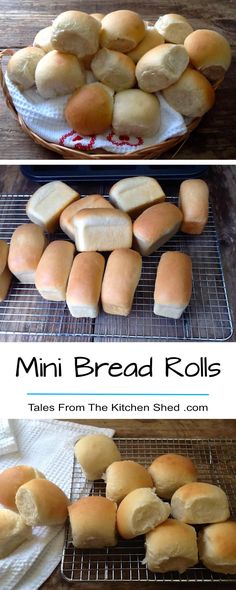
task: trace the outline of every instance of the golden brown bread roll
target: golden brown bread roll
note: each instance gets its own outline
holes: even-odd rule
[[[96,54],[91,63],[91,69],[96,79],[110,87],[115,91],[118,92],[122,90],[132,88],[135,84],[136,80],[135,75],[135,66],[131,58],[120,52],[111,50],[106,48],[101,48]]]
[[[72,316],[77,318],[86,317],[95,318],[98,314],[102,280],[105,264],[105,260],[103,256],[96,252],[82,252],[75,257],[70,273],[66,293],[66,299],[67,305]]]
[[[44,56],[37,65],[35,73],[35,81],[38,92],[42,97],[48,99],[66,95],[71,93],[82,86],[85,81],[84,73],[79,61],[75,55],[69,53],[65,54],[56,50],[54,50],[44,55]]]
[[[190,256],[187,255],[181,252],[170,251],[162,254],[157,270],[154,294],[154,314],[175,319],[179,319],[188,305],[190,301],[192,290],[192,264]]]
[[[205,29],[201,29],[193,32],[185,39],[184,45],[189,55],[190,61],[192,65],[206,76],[209,80],[214,81],[220,80],[223,77],[230,66],[231,60],[231,50],[228,41],[220,34],[218,32]]]
[[[117,526],[119,534],[126,539],[131,539],[137,536],[145,534],[166,520],[170,513],[170,505],[157,497],[153,489],[149,488],[138,488],[127,494],[120,504],[117,511]]]
[[[108,499],[101,496],[88,496],[80,499],[76,502],[70,505],[68,509],[72,533],[72,541],[74,546],[81,549],[98,548],[113,546],[117,545],[116,532],[116,504]]]
[[[25,483],[35,478],[44,478],[44,476],[41,472],[34,468],[30,466],[26,465],[15,465],[17,466],[10,467],[6,469],[0,473],[0,503],[12,510],[16,510],[16,506],[15,499],[16,493],[19,487]]]
[[[54,48],[65,53],[70,53],[74,54],[79,58],[96,53],[99,46],[99,34],[101,26],[100,22],[85,12],[71,10],[62,13],[53,21],[52,30],[51,42]]]
[[[14,276],[16,276],[20,282],[27,284],[35,284],[35,273],[39,262],[47,244],[47,241],[44,235],[43,230],[40,226],[32,223],[31,223],[18,226],[12,235],[9,251],[8,263],[10,269]]]
[[[141,90],[137,89],[131,89],[119,92],[115,94],[114,103],[114,107],[112,125],[116,135],[132,135],[138,137],[149,137],[155,135],[160,126],[160,105],[157,97]]]
[[[134,295],[141,275],[142,263],[142,258],[138,253],[133,250],[125,248],[118,249],[115,249],[110,255],[107,263],[102,285],[101,298],[103,309],[106,313],[114,315],[128,316],[131,311]]]
[[[130,248],[132,244],[132,223],[130,217],[125,213],[116,209],[100,209],[84,209],[80,211],[74,217],[74,223],[76,247],[78,251],[110,251],[119,248]]]
[[[150,50],[159,45],[164,43],[164,37],[154,28],[152,28],[145,31],[145,35],[143,39],[132,51],[128,53],[128,56],[133,60],[135,64]]]
[[[148,256],[173,237],[179,229],[182,221],[183,215],[179,208],[172,204],[164,202],[148,208],[134,221],[133,226],[134,244],[143,256]]]
[[[190,179],[182,182],[180,186],[179,199],[178,205],[183,214],[183,221],[181,227],[181,231],[185,233],[197,235],[202,233],[208,220],[209,196],[209,190],[206,182],[200,179]]]
[[[9,246],[4,240],[0,240],[0,302],[2,302],[6,297],[11,283],[12,275],[9,269],[8,264],[8,260]]]
[[[146,555],[143,563],[146,563],[147,567],[150,571],[163,573],[171,571],[177,571],[182,574],[188,568],[197,564],[198,558],[197,537],[194,527],[188,525],[173,519],[168,519],[146,535]]]
[[[98,82],[97,82],[86,85],[76,92],[69,98],[64,111],[66,121],[73,130],[85,136],[102,133],[111,126],[113,110],[113,91],[107,86]]]
[[[179,454],[168,453],[159,456],[154,460],[148,469],[155,485],[157,495],[165,499],[170,499],[174,492],[180,487],[186,483],[197,480],[197,470],[190,458]]]
[[[188,67],[184,72],[179,80],[163,91],[164,97],[170,105],[178,112],[185,116],[192,117],[202,117],[207,111],[211,109],[215,101],[215,93],[213,88],[207,79],[199,72]]]
[[[109,192],[111,202],[118,208],[124,211],[134,218],[144,210],[152,205],[159,203],[165,200],[165,195],[159,183],[153,178],[145,176],[135,176],[137,177],[123,178],[112,186]]]
[[[63,182],[59,181],[52,181],[42,186],[36,190],[29,200],[26,207],[26,213],[30,220],[49,232],[54,232],[58,225],[60,216],[63,210],[70,204],[78,198],[78,193],[73,189]]]
[[[118,503],[120,503],[127,494],[132,491],[139,488],[153,488],[153,482],[150,475],[143,465],[131,460],[126,460],[122,461],[114,461],[107,469],[104,477],[106,482],[106,497]]]
[[[199,556],[203,564],[212,571],[225,574],[236,574],[236,522],[230,521],[222,523],[211,524],[204,528],[199,533],[198,538]]]
[[[34,86],[35,82],[35,71],[38,64],[45,54],[42,48],[36,47],[27,47],[16,51],[10,59],[7,66],[7,73],[10,80],[19,87],[20,90],[26,90]]]
[[[46,479],[32,479],[19,487],[15,499],[17,508],[24,522],[28,525],[32,526],[45,525],[47,526],[63,524],[68,516],[68,510],[69,500],[62,490],[54,483]]]
[[[68,280],[73,261],[74,251],[75,249],[74,244],[64,240],[59,240],[50,243],[45,250],[38,265],[35,276],[35,285],[41,296],[45,299],[51,301],[66,301],[66,292]]]
[[[128,10],[119,10],[110,13],[105,16],[102,21],[102,27],[100,35],[100,42],[101,46],[110,49],[127,53],[136,47],[140,41],[144,38],[145,32],[145,26],[141,17],[135,12]]]
[[[188,65],[189,61],[188,54],[183,45],[174,45],[170,43],[165,43],[153,48],[144,55],[138,62],[136,66],[136,77],[138,82],[138,86],[145,92],[155,92],[167,88],[179,79]]]
[[[60,227],[74,242],[75,238],[74,227],[73,221],[75,214],[83,209],[87,209],[102,208],[102,209],[109,208],[109,209],[113,208],[112,204],[107,199],[100,195],[96,194],[92,195],[89,195],[78,200],[74,202],[64,209],[60,217]]]

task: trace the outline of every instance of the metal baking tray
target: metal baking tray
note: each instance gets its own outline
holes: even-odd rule
[[[21,284],[14,278],[6,300],[0,304],[0,334],[16,334],[24,336],[38,336],[51,337],[56,340],[71,338],[75,340],[102,341],[128,341],[132,340],[141,341],[145,340],[150,341],[223,341],[229,339],[233,331],[223,274],[218,243],[212,209],[210,208],[209,222],[202,235],[194,236],[179,233],[157,252],[148,257],[143,258],[143,268],[141,278],[134,299],[132,311],[127,318],[105,314],[102,309],[96,319],[76,319],[71,316],[65,302],[48,302],[41,298],[34,286]],[[182,251],[192,256],[193,264],[193,292],[190,304],[185,312],[178,321],[153,315],[153,294],[157,267],[161,254],[168,249]],[[28,221],[25,211],[25,207],[30,195],[0,195],[0,238],[10,241],[12,233],[17,226]],[[49,239],[66,238],[65,234],[59,232]],[[167,197],[170,202],[177,202],[177,197]]]
[[[71,541],[71,531],[68,524],[66,531],[61,567],[62,576],[69,582],[114,582],[118,581],[149,582],[232,582],[236,583],[236,576],[219,574],[211,572],[200,563],[181,574],[174,572],[159,574],[150,572],[142,562],[145,553],[144,546],[144,536],[128,541],[119,539],[117,546],[98,550],[79,550],[74,548]],[[199,480],[221,486],[226,493],[229,499],[232,520],[236,518],[236,492],[235,488],[236,474],[236,440],[204,439],[162,439],[114,438],[123,459],[135,460],[147,467],[157,455],[168,453],[178,453],[189,456],[197,466],[199,473]],[[71,500],[75,501],[80,497],[90,495],[105,495],[105,484],[102,480],[94,482],[85,482],[79,464],[74,462],[71,490]]]

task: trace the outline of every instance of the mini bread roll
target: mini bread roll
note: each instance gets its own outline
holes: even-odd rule
[[[105,14],[101,13],[92,13],[89,15],[100,22],[102,21],[105,16]]]
[[[188,234],[198,235],[202,233],[208,220],[209,196],[209,190],[206,182],[200,179],[190,179],[182,182],[180,186],[179,199],[178,205],[183,214],[183,221],[181,227],[181,231]]]
[[[204,29],[193,31],[185,40],[184,45],[189,56],[191,64],[198,70],[200,70],[209,80],[214,81],[220,80],[225,74],[231,63],[231,49],[227,40],[220,34],[215,31]]]
[[[175,491],[180,487],[186,483],[196,481],[197,477],[197,470],[190,458],[177,454],[170,453],[168,454],[160,455],[154,460],[148,470],[153,480],[156,490],[157,495],[165,499],[170,499]]]
[[[102,27],[100,35],[100,42],[101,46],[110,49],[127,53],[134,49],[142,40],[145,35],[145,26],[141,17],[135,12],[128,10],[120,10],[109,13],[102,19]]]
[[[39,47],[44,50],[45,53],[49,53],[48,52],[53,50],[53,45],[52,47],[51,40],[52,26],[48,26],[48,27],[41,29],[36,35],[33,42],[33,46]]]
[[[120,453],[113,439],[103,434],[90,434],[92,435],[87,435],[80,438],[75,445],[74,450],[75,456],[86,478],[91,481],[100,479],[110,464],[121,459]]]
[[[107,264],[102,285],[101,298],[103,309],[106,313],[114,315],[128,316],[131,311],[134,295],[141,275],[142,265],[142,259],[138,252],[125,248],[121,248],[113,251],[110,255]]]
[[[138,62],[136,66],[136,77],[138,82],[138,86],[144,91],[149,92],[155,92],[167,88],[179,79],[188,65],[189,61],[188,54],[183,45],[174,45],[169,43],[165,43],[148,51]]]
[[[114,546],[117,544],[116,533],[116,504],[108,499],[101,496],[89,496],[80,499],[76,502],[70,505],[68,509],[72,533],[72,541],[74,546],[80,549],[99,548]]]
[[[84,74],[78,59],[75,55],[69,54],[65,54],[59,51],[53,50],[48,53],[41,59],[36,68],[35,75],[35,81],[38,92],[43,97],[47,99],[70,94],[83,85],[85,81]]]
[[[109,209],[86,209],[82,210],[74,216],[74,226],[76,247],[78,251],[110,251],[119,248],[130,248],[132,244],[132,223],[130,218],[127,214],[115,209]]]
[[[197,535],[194,528],[176,520],[169,519],[146,534],[146,555],[143,563],[147,563],[147,567],[150,571],[163,573],[171,571],[177,571],[182,574],[187,569],[197,564],[198,560]]]
[[[35,73],[36,67],[45,54],[45,53],[41,48],[35,47],[27,47],[16,51],[10,59],[7,66],[7,73],[10,80],[19,87],[20,90],[26,90],[34,86],[35,82]]]
[[[66,294],[66,299],[67,305],[72,316],[77,318],[86,317],[94,318],[97,317],[99,309],[99,302],[101,290],[102,279],[105,266],[105,260],[103,256],[96,252],[82,252],[75,257],[70,274]]]
[[[220,487],[208,483],[196,482],[192,482],[184,485],[177,490],[172,497],[171,502],[171,513],[173,517],[181,521],[191,524],[200,524],[222,522],[228,519],[230,515],[228,500],[226,494]]]
[[[150,488],[141,488],[131,491],[121,502],[117,511],[117,526],[119,534],[126,539],[131,539],[137,536],[145,534],[166,520],[170,514],[170,505],[164,502],[156,496],[155,492]]]
[[[67,234],[73,241],[75,240],[74,227],[73,221],[75,214],[83,209],[87,209],[102,208],[102,209],[109,208],[109,209],[113,208],[112,204],[105,198],[98,194],[94,194],[82,198],[74,202],[64,209],[60,217],[60,226],[63,232]]]
[[[35,224],[29,223],[17,227],[12,236],[10,245],[8,263],[10,269],[14,276],[16,276],[20,282],[27,284],[35,284],[35,274],[38,264],[47,244],[47,241],[44,235],[43,230],[41,227]]]
[[[16,494],[16,498],[15,499],[17,508],[24,522],[30,526],[46,525],[47,526],[64,524],[65,521],[68,515],[68,510],[69,500],[61,489],[54,483],[46,479],[42,479],[34,479],[20,486]]]
[[[0,276],[1,276],[5,269],[7,264],[9,251],[9,246],[5,240],[1,240],[0,238]]]
[[[215,100],[215,92],[213,88],[206,78],[199,72],[188,67],[179,80],[163,91],[164,97],[170,105],[178,112],[185,116],[192,117],[200,117],[213,107]]]
[[[12,275],[8,267],[8,260],[9,246],[4,240],[0,240],[0,302],[2,302],[6,297],[11,283]]]
[[[27,204],[26,209],[27,215],[32,222],[40,226],[45,230],[49,232],[54,232],[58,226],[59,219],[62,212],[67,206],[78,198],[78,193],[66,184],[60,181],[53,181],[42,186],[32,195]]]
[[[41,296],[45,299],[51,301],[66,301],[66,292],[70,271],[72,266],[74,253],[75,249],[73,244],[67,241],[61,240],[50,242],[45,250],[38,265],[35,276],[35,285]]]
[[[88,14],[80,11],[71,10],[62,13],[53,21],[52,30],[51,42],[54,48],[62,52],[75,54],[79,58],[96,53],[99,46],[99,34],[101,26],[99,21]]]
[[[198,536],[199,557],[205,566],[212,571],[225,574],[236,574],[236,522],[230,521],[222,523],[212,524],[201,530]]]
[[[159,203],[161,204],[154,205],[145,210],[133,223],[133,231],[135,244],[140,252],[143,256],[148,256],[173,237],[179,231],[183,216],[181,211],[176,206],[171,203]]]
[[[123,461],[115,461],[107,468],[105,476],[106,486],[106,497],[115,502],[120,503],[127,494],[138,488],[153,488],[153,482],[150,475],[144,466],[134,461],[125,460]]]
[[[132,59],[135,64],[150,50],[159,45],[164,43],[164,37],[154,28],[150,29],[145,30],[145,35],[143,39],[132,51],[128,53],[128,56]]]
[[[112,88],[114,91],[118,92],[122,90],[132,88],[135,84],[136,80],[135,75],[135,66],[132,59],[120,52],[111,50],[106,48],[102,48],[96,54],[91,63],[91,69],[97,79],[101,82]]]
[[[113,117],[112,122],[112,126],[116,135],[120,135],[142,137],[149,137],[155,135],[160,126],[160,105],[157,97],[137,89],[132,89],[119,92],[115,95]]]
[[[143,176],[138,176],[122,179],[112,186],[109,192],[111,202],[118,208],[127,213],[132,217],[135,217],[150,206],[161,202],[165,200],[165,195],[159,183],[154,178]]]
[[[64,111],[66,121],[73,130],[85,136],[102,133],[111,126],[113,110],[113,91],[107,86],[98,82],[96,82],[85,86],[76,92],[69,98]]]
[[[153,311],[155,315],[159,315],[163,317],[168,317],[174,319],[179,319],[186,308],[189,304],[192,292],[192,262],[190,256],[187,255],[181,252],[170,251],[162,254],[157,270],[154,294],[154,307]]]
[[[20,515],[10,510],[6,509],[0,509],[0,559],[2,559],[13,553],[17,547],[19,547],[22,543],[31,538],[32,533],[32,529],[25,524]]]
[[[16,506],[15,499],[16,493],[19,487],[30,480],[40,478],[44,478],[44,476],[41,472],[34,468],[30,466],[26,465],[17,465],[6,469],[0,473],[0,503],[12,510],[16,510]]]
[[[188,22],[186,18],[180,15],[176,14],[167,14],[158,18],[154,26],[160,34],[164,37],[166,41],[176,44],[183,44],[185,39],[193,30],[192,26]]]

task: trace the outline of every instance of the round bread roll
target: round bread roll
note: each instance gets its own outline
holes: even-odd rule
[[[213,88],[207,79],[199,72],[188,67],[182,75],[180,79],[168,88],[163,91],[164,98],[175,110],[185,116],[192,117],[200,117],[213,107],[215,100],[215,93]]]
[[[156,488],[157,495],[166,499],[170,499],[175,491],[180,487],[189,482],[196,481],[197,477],[197,470],[190,458],[177,454],[165,454],[158,457],[154,460],[148,470],[152,478]]]
[[[30,466],[26,465],[18,465],[5,469],[0,475],[0,503],[12,510],[16,510],[15,498],[18,488],[30,480],[40,478],[44,478],[44,476],[41,472],[34,468]]]
[[[143,39],[132,51],[128,53],[128,56],[132,59],[135,64],[140,60],[142,56],[148,52],[148,51],[157,46],[164,43],[164,37],[154,28],[150,29],[145,30],[145,35]]]
[[[222,78],[229,67],[231,62],[231,50],[228,41],[220,34],[214,31],[204,29],[193,31],[185,40],[184,45],[189,55],[190,61],[196,69],[200,71],[211,81],[216,81]]]
[[[7,66],[7,73],[10,80],[18,86],[20,90],[26,90],[32,87],[35,83],[35,73],[36,67],[45,54],[42,48],[35,47],[26,47],[14,53],[14,54],[10,59]]]
[[[85,136],[102,133],[111,126],[113,110],[113,91],[108,87],[98,82],[84,86],[82,89],[75,92],[69,99],[65,108],[65,118],[69,126],[77,132]]]
[[[114,91],[118,92],[122,90],[132,88],[135,84],[136,80],[135,75],[135,66],[132,60],[126,55],[122,53],[104,48],[102,48],[97,53],[93,59],[91,65],[91,69],[96,78],[101,82],[114,89]]]
[[[170,505],[164,502],[156,496],[155,492],[150,488],[140,488],[132,491],[122,500],[118,508],[117,515],[117,526],[119,534],[126,539],[131,539],[137,536],[145,534],[166,520],[170,514]]]
[[[198,537],[199,557],[205,566],[212,571],[225,574],[236,574],[236,522],[230,521],[222,523],[212,524],[206,527],[199,533]]]
[[[89,15],[100,22],[102,21],[105,16],[105,14],[101,13],[92,13]]]
[[[31,538],[32,533],[32,529],[25,524],[20,515],[10,510],[6,509],[1,509],[0,512],[0,560],[6,557],[14,551],[20,545],[25,541]]]
[[[115,95],[112,125],[116,135],[132,135],[138,137],[149,137],[155,135],[160,126],[160,105],[157,97],[137,89],[132,89],[119,92]]]
[[[101,496],[88,496],[80,499],[76,502],[71,504],[68,509],[72,533],[72,541],[74,546],[81,549],[94,548],[100,548],[114,546],[117,544],[116,533],[116,504],[108,499]]]
[[[143,90],[147,92],[156,92],[165,89],[178,80],[188,65],[189,59],[187,52],[183,46],[184,45],[174,45],[169,43],[165,43],[148,51],[138,62],[136,68],[136,77],[138,82],[138,86]]]
[[[32,526],[45,525],[47,526],[63,524],[68,516],[68,510],[69,500],[61,489],[51,481],[44,479],[33,479],[19,487],[15,499],[17,508],[24,522],[28,525]]]
[[[150,571],[163,573],[171,571],[177,571],[182,574],[188,568],[197,564],[198,560],[197,535],[194,528],[184,523],[172,519],[168,519],[146,535],[146,555],[143,563],[147,563],[147,567]]]
[[[153,482],[150,475],[143,465],[131,460],[125,460],[123,461],[116,461],[111,464],[106,471],[105,477],[106,485],[106,497],[118,503],[130,492],[138,488],[153,488]]]
[[[74,450],[76,459],[79,463],[84,474],[88,480],[95,480],[100,479],[110,464],[121,459],[120,453],[112,438],[102,434],[93,434],[82,437],[75,445]]]
[[[120,10],[109,13],[102,19],[102,27],[100,35],[100,42],[101,46],[110,49],[127,53],[132,50],[141,42],[145,35],[145,25],[141,17],[135,12],[128,10]]]
[[[52,25],[52,31],[51,42],[54,48],[62,52],[75,54],[77,57],[81,58],[87,55],[95,54],[99,46],[99,34],[101,26],[99,21],[86,13],[79,11],[72,10],[61,13],[54,21]]]
[[[182,44],[187,36],[194,31],[192,27],[188,22],[185,17],[177,14],[167,14],[158,18],[154,26],[157,30],[165,39],[167,41],[171,43]]]
[[[45,53],[49,53],[48,52],[53,50],[53,47],[51,43],[52,26],[47,26],[49,27],[44,28],[37,33],[35,37],[33,42],[33,46],[39,47],[44,50]]]
[[[46,54],[39,63],[36,69],[35,76],[36,87],[41,96],[47,99],[70,94],[75,90],[81,87],[84,83],[84,74],[80,64],[76,56],[71,54],[65,54],[56,50],[53,50]]]
[[[219,487],[211,484],[200,482],[195,482],[191,483],[188,483],[179,488],[172,497],[171,502],[171,513],[173,517],[181,521],[191,524],[200,524],[222,522],[228,519],[230,515],[228,500],[224,491]]]

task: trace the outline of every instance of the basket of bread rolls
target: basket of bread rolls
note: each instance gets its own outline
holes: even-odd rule
[[[105,14],[89,14],[71,9],[57,16],[51,25],[39,31],[31,45],[14,52],[9,49],[2,52],[1,57],[7,55],[8,61],[5,76],[1,70],[1,83],[7,104],[15,114],[23,130],[37,143],[60,154],[65,158],[155,158],[186,139],[199,123],[204,114],[212,108],[216,99],[215,92],[231,63],[231,51],[228,41],[217,31],[205,29],[193,30],[192,26],[182,15],[172,14],[161,16],[152,24],[145,22],[139,14],[130,10],[120,10]]]

